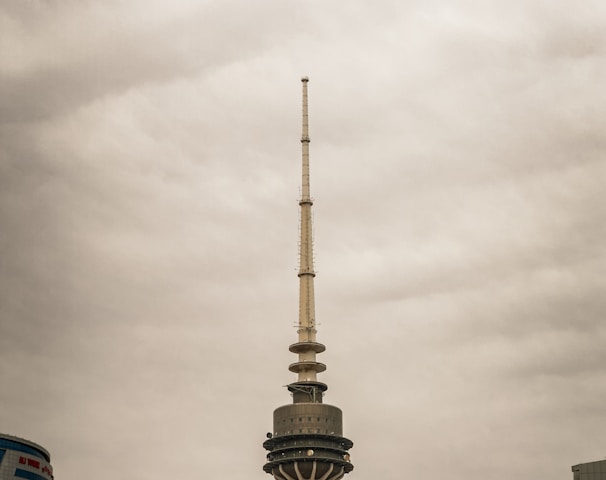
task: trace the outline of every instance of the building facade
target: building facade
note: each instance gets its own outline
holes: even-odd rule
[[[53,471],[50,461],[50,455],[48,451],[39,445],[26,439],[4,434],[0,434],[0,480],[26,479],[29,480],[53,480]]]
[[[606,480],[606,460],[584,463],[572,466],[573,480]]]
[[[297,375],[297,380],[287,386],[292,396],[293,403],[279,407],[274,410],[272,431],[267,433],[267,440],[262,444],[268,452],[264,470],[278,480],[339,480],[353,469],[348,450],[353,446],[353,442],[343,436],[342,410],[337,407],[323,403],[323,396],[328,387],[316,377],[326,369],[326,365],[316,360],[316,355],[325,351],[325,346],[317,341],[314,295],[314,278],[312,226],[312,198],[310,194],[309,148],[307,84],[308,80],[305,76],[302,80],[303,93],[302,146],[302,194],[299,202],[301,215],[299,257],[299,317],[296,342],[288,347],[299,358],[287,368]]]

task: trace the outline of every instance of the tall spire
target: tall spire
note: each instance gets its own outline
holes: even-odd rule
[[[325,350],[325,346],[316,342],[316,332],[314,286],[313,246],[312,209],[313,202],[310,192],[309,143],[310,145],[308,114],[308,97],[307,86],[309,81],[307,77],[302,77],[302,134],[301,138],[302,152],[302,183],[300,204],[300,236],[299,259],[299,304],[298,343],[290,346],[291,352],[299,354],[299,360],[288,368],[292,371],[298,373],[298,382],[317,382],[317,373],[324,371],[327,366],[316,361],[316,354]]]
[[[315,273],[313,267],[313,241],[311,208],[313,204],[310,193],[309,148],[310,141],[308,119],[308,99],[307,90],[308,78],[303,76],[302,83],[303,92],[302,115],[302,134],[301,138],[302,150],[302,179],[301,198],[299,203],[301,210],[299,265],[300,290],[299,327],[299,341],[310,341],[316,332],[315,325],[314,281]]]
[[[302,135],[302,186],[299,204],[301,211],[299,266],[298,276],[300,285],[298,331],[298,342],[290,345],[289,350],[298,355],[298,361],[289,366],[289,370],[297,374],[297,380],[286,386],[292,395],[292,404],[281,406],[274,410],[273,432],[267,432],[267,439],[262,445],[269,452],[263,470],[273,475],[276,480],[341,480],[343,476],[353,470],[348,451],[353,445],[352,441],[342,436],[342,411],[337,407],[323,403],[323,395],[328,386],[317,380],[317,374],[325,370],[327,366],[316,361],[316,354],[323,352],[326,347],[316,341],[316,327],[314,297],[314,279],[312,231],[312,215],[311,210],[313,203],[310,193],[308,103],[307,91],[308,77],[302,77],[303,96]]]

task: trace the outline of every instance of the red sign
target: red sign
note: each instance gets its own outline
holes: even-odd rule
[[[25,465],[38,469],[40,469],[40,461],[33,459],[21,456],[19,458],[19,464]],[[44,465],[41,470],[52,478],[53,476],[52,471],[49,467],[49,466]]]

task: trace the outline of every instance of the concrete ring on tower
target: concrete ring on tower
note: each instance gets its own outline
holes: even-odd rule
[[[298,373],[304,371],[313,371],[317,373],[324,372],[326,369],[326,365],[319,362],[311,361],[302,361],[291,364],[288,368],[290,372]]]
[[[299,342],[289,346],[289,351],[293,353],[300,353],[305,352],[312,351],[316,353],[323,353],[326,349],[325,345],[317,342]]]

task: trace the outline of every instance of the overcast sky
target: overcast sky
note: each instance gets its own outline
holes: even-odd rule
[[[344,435],[353,440],[351,479],[492,480],[571,479],[570,465],[606,458],[606,250],[605,153],[606,2],[599,0],[435,0],[85,1],[1,0],[0,21],[0,431],[34,440],[50,450],[57,480],[266,479],[262,443],[272,426],[272,409],[291,401],[284,385],[296,379],[286,367],[297,358],[286,349],[296,338],[298,280],[296,275],[300,168],[301,76],[309,75],[312,192],[314,205],[318,339],[328,346],[320,358],[329,368],[320,378],[330,386],[325,401],[344,409]]]

